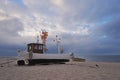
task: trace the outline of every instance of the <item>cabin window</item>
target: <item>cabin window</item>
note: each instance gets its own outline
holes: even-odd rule
[[[34,49],[38,49],[36,44],[34,48]]]
[[[41,49],[39,45],[38,47],[39,51]]]
[[[39,50],[42,50],[42,46],[39,46]]]

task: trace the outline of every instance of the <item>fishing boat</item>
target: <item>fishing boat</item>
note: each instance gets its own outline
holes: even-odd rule
[[[44,30],[42,30],[42,32],[40,36],[42,41],[43,42],[39,43],[39,36],[37,36],[37,42],[35,43],[31,43],[27,44],[27,51],[18,50],[18,57],[17,64],[20,65],[28,65],[43,64],[47,64],[54,63],[54,64],[58,63],[62,63],[69,62],[73,54],[71,53],[63,53],[63,50],[60,50],[59,44],[59,40],[57,35],[55,40],[57,45],[58,51],[58,53],[47,53],[47,49],[48,50],[46,46],[46,40],[48,36],[48,32],[47,32]]]

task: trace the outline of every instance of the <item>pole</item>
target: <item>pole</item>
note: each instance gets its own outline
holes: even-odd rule
[[[56,34],[56,40],[57,50],[59,54],[60,52],[60,44],[59,46],[60,40]]]

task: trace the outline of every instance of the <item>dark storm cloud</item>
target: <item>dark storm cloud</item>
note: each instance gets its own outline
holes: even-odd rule
[[[107,24],[103,27],[105,27],[103,30],[107,35],[114,39],[119,40],[120,40],[120,33],[119,35],[120,31],[120,21],[119,23],[120,19],[120,16],[118,16],[117,19],[112,20],[114,21],[109,22],[109,24]]]
[[[90,40],[90,44],[86,46],[89,46],[89,53],[104,54],[109,54],[107,53],[112,54],[119,54],[120,52],[120,45],[119,47],[120,43],[120,33],[119,35],[120,31],[120,22],[119,24],[120,17],[118,17],[120,16],[116,17],[108,22],[101,25],[98,25],[97,27],[97,25],[91,28],[90,38],[87,40]]]

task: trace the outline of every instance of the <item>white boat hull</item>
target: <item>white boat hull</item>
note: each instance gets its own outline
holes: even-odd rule
[[[19,51],[18,53],[19,57],[19,61],[21,61],[21,60],[28,64],[32,64],[41,63],[61,63],[68,62],[71,58],[71,54],[70,53],[68,54],[64,54],[66,53],[62,54],[57,54],[59,53],[55,54],[49,54],[51,53],[47,54],[48,53],[42,54],[34,53],[30,52],[32,53],[24,51]]]

